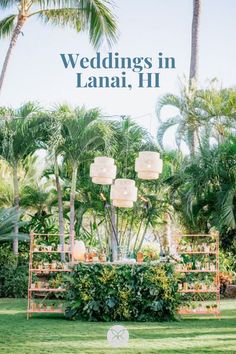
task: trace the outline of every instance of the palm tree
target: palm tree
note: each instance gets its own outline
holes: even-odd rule
[[[63,118],[61,129],[62,142],[57,147],[57,153],[63,155],[69,164],[70,168],[71,181],[70,196],[70,231],[71,243],[75,228],[75,207],[76,187],[79,167],[81,162],[88,158],[88,153],[96,151],[102,147],[107,146],[107,141],[111,138],[112,132],[108,124],[104,123],[100,118],[100,111],[97,109],[92,109],[87,111],[83,108],[76,108],[74,109],[68,106],[62,106],[61,110]]]
[[[180,148],[181,142],[184,141],[187,145],[190,151],[191,155],[196,154],[197,142],[199,143],[199,129],[202,123],[201,101],[197,94],[197,91],[192,87],[186,87],[181,90],[181,95],[168,94],[164,95],[159,101],[158,100],[156,113],[158,118],[161,123],[158,128],[157,135],[157,139],[161,147],[163,148],[163,139],[164,135],[169,128],[173,126],[177,126],[175,137],[177,147]],[[177,115],[171,117],[164,121],[161,120],[161,115],[163,108],[168,106],[177,109]],[[197,136],[198,141],[195,140]]]
[[[236,179],[235,169],[236,159],[236,141],[235,137],[230,137],[222,144],[209,147],[203,147],[200,152],[193,158],[186,156],[182,164],[178,170],[174,172],[172,176],[165,180],[170,187],[170,202],[179,214],[182,225],[186,227],[187,231],[208,232],[211,227],[217,227],[221,232],[223,237],[229,232],[236,232]]]
[[[157,132],[157,138],[160,145],[163,149],[163,139],[165,134],[168,129],[174,126],[177,126],[175,137],[178,148],[183,140],[188,146],[192,156],[196,153],[197,147],[201,148],[201,146],[207,143],[209,144],[209,139],[213,138],[219,143],[223,141],[232,131],[236,132],[236,115],[235,111],[236,99],[236,93],[235,89],[218,89],[214,87],[214,81],[212,81],[209,89],[203,90],[197,90],[193,87],[186,87],[182,89],[180,95],[166,94],[160,99],[157,105],[157,115],[161,123]],[[169,105],[177,110],[177,115],[171,117],[164,121],[161,120],[162,110]]]
[[[50,122],[50,138],[45,146],[45,150],[49,152],[49,155],[52,161],[53,168],[49,168],[46,172],[47,177],[53,174],[55,179],[55,184],[57,197],[58,213],[58,227],[60,238],[60,242],[62,251],[61,256],[63,262],[65,257],[64,250],[65,228],[64,222],[63,203],[63,192],[61,184],[59,160],[60,156],[59,152],[61,144],[63,144],[63,139],[61,135],[62,126],[64,109],[65,107],[65,114],[67,111],[67,107],[59,106],[52,113],[47,116]]]
[[[207,123],[206,125],[207,131],[208,136],[214,138],[218,144],[222,143],[226,140],[229,135],[236,132],[236,113],[235,109],[236,105],[236,90],[231,88],[216,88],[212,85],[209,89],[197,92],[200,100],[201,106],[199,106],[202,112],[202,116],[204,117],[203,121]],[[213,80],[212,84],[215,82]]]
[[[0,138],[1,143],[0,146],[0,156],[8,163],[12,170],[13,179],[14,203],[16,210],[19,210],[20,204],[19,181],[18,171],[20,163],[24,161],[26,157],[33,153],[39,146],[41,140],[44,139],[46,130],[44,124],[45,123],[44,118],[37,116],[40,110],[39,106],[29,102],[25,104],[21,107],[13,111],[9,110],[8,116],[4,115],[4,120],[1,121]],[[13,247],[14,253],[18,254],[18,238],[16,236],[14,240]],[[18,235],[19,227],[18,222],[15,225],[15,234]]]
[[[199,24],[200,18],[201,0],[193,0],[193,9],[192,26],[191,47],[191,57],[190,66],[189,83],[190,87],[195,81],[196,84],[198,73],[198,66],[199,46]]]
[[[117,36],[117,31],[115,19],[109,7],[110,1],[104,0],[72,0],[68,1],[60,0],[4,0],[0,2],[0,9],[12,11],[14,12],[0,21],[0,38],[7,37],[11,37],[9,46],[3,65],[0,77],[0,94],[11,55],[14,48],[25,24],[30,18],[35,17],[41,19],[44,23],[48,23],[56,26],[65,27],[70,27],[78,32],[83,31],[87,31],[92,45],[96,47],[100,45],[101,42],[104,37],[111,45],[115,40]]]

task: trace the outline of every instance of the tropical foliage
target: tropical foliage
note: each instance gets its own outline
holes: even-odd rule
[[[0,250],[0,270],[1,268],[0,277],[0,297],[24,298],[27,297],[28,283],[28,259],[20,256],[18,258],[14,255],[9,247],[9,245],[1,243]]]
[[[210,144],[211,140],[218,143],[223,141],[232,131],[235,135],[236,123],[236,113],[235,109],[236,101],[236,91],[232,89],[218,89],[214,87],[215,83],[213,81],[209,90],[199,90],[194,87],[183,87],[180,95],[167,94],[160,98],[157,104],[157,116],[160,122],[159,128],[157,134],[157,140],[163,148],[163,139],[165,134],[169,128],[176,125],[175,138],[177,146],[179,150],[183,141],[187,146],[193,156],[203,145]],[[162,119],[162,112],[167,107],[172,107],[177,114],[165,120]]]
[[[45,24],[50,24],[54,26],[65,27],[69,27],[73,29],[77,32],[83,31],[88,32],[90,41],[94,47],[98,47],[101,43],[103,39],[106,39],[110,45],[117,39],[117,30],[115,18],[110,7],[110,1],[104,0],[73,0],[69,1],[57,0],[43,0],[39,1],[35,0],[4,0],[0,2],[0,9],[9,11],[8,15],[0,20],[0,38],[10,37],[10,42],[8,50],[5,57],[0,77],[0,91],[1,91],[6,72],[12,52],[25,25],[32,17],[37,18]]]
[[[1,154],[0,175],[1,184],[0,207],[22,209],[21,219],[25,224],[14,223],[14,236],[20,231],[27,234],[31,229],[41,232],[60,232],[62,243],[65,233],[75,233],[75,238],[84,240],[87,246],[107,255],[112,259],[119,257],[134,257],[138,251],[145,249],[147,243],[154,242],[159,244],[161,254],[169,253],[168,240],[170,228],[196,232],[207,232],[213,227],[220,229],[222,248],[235,253],[235,153],[236,149],[235,134],[235,91],[231,89],[221,89],[195,90],[191,87],[185,90],[185,94],[181,100],[173,100],[170,95],[167,100],[160,101],[158,112],[171,102],[179,107],[180,131],[175,134],[183,133],[182,139],[191,147],[193,142],[188,139],[190,130],[197,138],[195,147],[191,154],[183,154],[181,149],[174,151],[162,150],[164,169],[158,180],[152,181],[139,180],[134,170],[135,159],[140,150],[160,151],[155,141],[146,130],[135,123],[129,116],[116,120],[105,120],[98,109],[87,110],[83,107],[58,106],[52,111],[46,111],[32,103],[27,103],[17,110],[1,108],[2,116],[0,130],[1,139],[0,150]],[[118,172],[117,177],[134,179],[139,191],[137,201],[132,209],[114,208],[110,202],[110,187],[94,185],[89,177],[89,167],[95,156],[103,155],[114,157]],[[163,122],[158,129],[158,139],[163,133]],[[193,94],[187,96],[187,91]]]
[[[197,90],[192,87],[184,89],[180,96],[169,94],[160,99],[157,108],[158,117],[160,117],[162,110],[171,105],[178,110],[178,115],[161,122],[157,134],[158,143],[164,148],[162,143],[164,135],[169,127],[177,124],[176,135],[176,142],[180,152],[178,163],[174,157],[175,163],[165,182],[169,187],[169,201],[176,211],[180,221],[187,231],[206,232],[213,226],[221,231],[221,240],[223,248],[235,252],[235,240],[236,192],[235,188],[236,182],[235,178],[236,174],[236,146],[235,133],[236,123],[235,119],[236,93],[234,89],[216,89],[213,82],[211,88],[204,90]],[[185,142],[191,153],[184,156],[181,151],[181,141]]]
[[[177,309],[179,304],[179,295],[177,291],[177,282],[171,265],[167,264],[159,267],[147,265],[108,265],[96,264],[89,266],[81,264],[76,267],[71,277],[67,277],[67,284],[68,288],[67,293],[69,304],[66,310],[66,317],[69,319],[80,319],[92,321],[125,321],[129,320],[146,321],[157,321],[170,320],[175,318]]]

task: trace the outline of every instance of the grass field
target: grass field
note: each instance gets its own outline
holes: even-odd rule
[[[222,301],[222,315],[220,320],[213,317],[189,317],[177,322],[166,323],[122,323],[128,328],[130,336],[129,346],[124,349],[114,349],[109,346],[106,339],[106,333],[112,323],[105,323],[69,322],[59,315],[34,315],[34,317],[27,321],[25,312],[26,306],[26,300],[17,299],[0,299],[0,354],[19,354],[58,353],[62,354],[67,353],[80,353],[107,354],[120,353],[124,354],[133,353],[137,354],[156,353],[164,354],[169,353],[191,354],[200,353],[236,353],[236,301]]]

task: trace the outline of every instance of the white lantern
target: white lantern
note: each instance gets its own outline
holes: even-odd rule
[[[93,160],[95,162],[90,165],[90,177],[92,178],[92,182],[96,184],[107,185],[113,184],[112,183],[113,179],[115,179],[116,175],[116,166],[114,163],[114,159],[106,157],[97,157]]]
[[[138,172],[138,177],[141,179],[150,180],[157,179],[162,171],[163,166],[163,162],[160,158],[160,156],[158,152],[148,151],[141,151],[143,152],[139,152],[139,155],[137,159],[136,157],[135,164],[135,171]]]
[[[73,259],[76,261],[84,261],[85,259],[86,248],[84,242],[80,240],[81,241],[76,240],[74,243],[73,254]]]
[[[129,208],[133,207],[133,202],[137,201],[137,189],[135,186],[135,181],[130,179],[116,179],[114,183],[111,187],[111,190],[110,197],[112,201],[113,206],[120,207]]]

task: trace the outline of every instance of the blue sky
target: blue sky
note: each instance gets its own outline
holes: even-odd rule
[[[166,92],[178,93],[180,80],[189,74],[191,25],[192,15],[192,0],[113,0],[117,6],[115,10],[118,20],[120,32],[120,39],[112,49],[113,52],[118,52],[123,56],[155,56],[161,51],[167,56],[174,56],[176,60],[176,70],[167,70],[161,74],[161,89],[79,89],[75,87],[75,70],[65,70],[60,59],[60,53],[78,53],[82,56],[92,57],[95,52],[90,45],[86,34],[76,34],[73,30],[56,28],[49,25],[45,27],[41,22],[35,19],[30,20],[23,30],[24,34],[19,39],[11,60],[1,99],[0,105],[10,105],[16,107],[28,100],[35,100],[49,107],[60,102],[66,102],[76,105],[85,105],[89,107],[100,106],[105,114],[127,114],[132,116],[141,124],[146,126],[154,132],[156,128],[155,107],[158,98]],[[236,24],[235,18],[236,0],[203,0],[200,28],[200,65],[199,69],[200,83],[203,86],[207,84],[208,80],[217,77],[224,86],[234,86],[236,82],[236,72],[235,68],[236,58],[235,42]],[[1,40],[0,59],[1,65],[7,48],[9,40]],[[103,47],[100,50],[102,54],[106,54],[107,48]],[[106,70],[100,74],[108,74]]]

